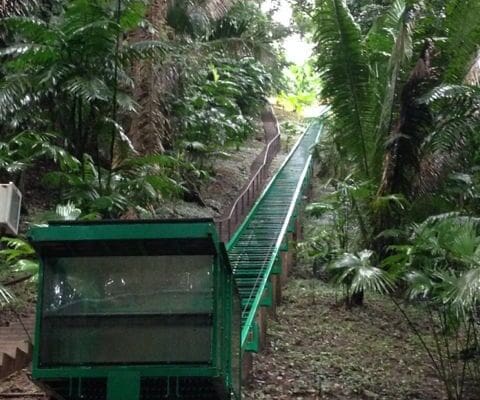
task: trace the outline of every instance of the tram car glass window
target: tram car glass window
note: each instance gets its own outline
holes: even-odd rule
[[[240,362],[241,306],[228,255],[211,219],[189,220],[95,221],[88,222],[60,221],[32,228],[28,236],[40,259],[39,283],[32,376],[54,400],[151,400],[171,398],[197,400],[238,400],[240,396]]]
[[[98,257],[69,257],[47,258],[45,263],[42,340],[40,346],[40,361],[43,366],[126,363],[209,363],[211,351],[213,301],[213,256],[175,256],[120,256]]]

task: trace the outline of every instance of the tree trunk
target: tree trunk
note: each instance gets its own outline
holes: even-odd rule
[[[393,194],[402,194],[406,199],[411,198],[413,191],[413,185],[420,171],[420,149],[427,131],[433,121],[428,106],[419,104],[418,100],[428,89],[432,74],[431,59],[434,48],[431,41],[427,40],[421,55],[402,90],[400,98],[400,115],[388,141],[389,145],[385,154],[382,177],[377,194],[377,198]],[[383,231],[398,225],[400,213],[393,207],[387,207],[378,211],[373,222],[374,228],[373,237],[377,238],[374,242],[374,249],[381,258],[386,256],[388,246],[391,244],[390,240],[377,236]]]
[[[363,306],[364,300],[364,291],[360,291],[353,293],[351,296],[347,297],[347,307],[350,308],[356,307]]]

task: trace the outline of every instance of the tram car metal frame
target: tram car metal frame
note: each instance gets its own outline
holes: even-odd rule
[[[139,220],[132,221],[54,222],[30,229],[29,239],[40,257],[39,290],[32,376],[54,399],[81,400],[240,399],[241,365],[240,337],[241,333],[240,300],[224,245],[219,239],[212,219],[196,219],[192,220]]]

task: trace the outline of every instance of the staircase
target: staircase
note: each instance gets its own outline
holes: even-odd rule
[[[23,319],[21,324],[18,320],[10,323],[9,325],[0,327],[0,379],[5,377],[16,371],[26,367],[30,362],[32,358],[32,352],[33,348],[31,342],[33,336],[35,321],[35,317],[33,313],[21,318]]]

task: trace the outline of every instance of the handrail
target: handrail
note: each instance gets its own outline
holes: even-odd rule
[[[241,345],[243,349],[246,344],[252,325],[265,290],[267,282],[281,248],[284,239],[296,207],[299,203],[301,198],[301,194],[312,172],[312,154],[308,154],[303,167],[299,173],[298,181],[293,191],[291,200],[283,220],[279,233],[275,240],[267,251],[269,256],[263,260],[262,274],[255,279],[254,286],[245,301],[245,307],[242,311],[242,316],[245,320],[242,327],[241,338]],[[301,135],[275,175],[270,181],[268,185],[264,188],[252,210],[239,226],[233,236],[227,244],[227,250],[231,250],[239,239],[245,227],[246,227],[267,194],[275,183],[279,175],[286,166],[295,153],[306,134],[312,129],[317,130],[311,133],[315,135],[315,142],[317,142],[323,130],[323,121],[330,108],[326,106],[319,117],[318,126],[314,123]]]
[[[288,228],[290,221],[292,217],[306,177],[311,165],[312,155],[309,155],[305,166],[302,172],[293,196],[292,201],[289,207],[280,232],[276,241],[267,266],[265,273],[261,276],[261,280],[255,282],[255,289],[250,294],[249,300],[251,299],[253,294],[255,293],[255,297],[249,313],[247,316],[246,321],[242,329],[241,338],[242,348],[246,341],[250,327],[254,319],[262,297],[274,263],[280,251],[281,246]]]
[[[305,183],[308,174],[312,166],[312,155],[310,154],[307,158],[305,165],[300,175],[296,186],[279,234],[272,249],[264,272],[255,283],[255,289],[250,294],[249,301],[254,297],[253,301],[245,322],[242,327],[241,338],[241,346],[243,348],[247,340],[251,325],[255,317],[272,269],[287,231],[290,221],[294,213],[295,208],[299,201],[301,193]],[[263,198],[274,184],[277,177],[296,150],[306,132],[305,132],[296,144],[275,177],[270,182],[267,188],[265,189],[259,202],[261,202]],[[321,121],[316,136],[316,142],[323,131],[323,124]],[[312,129],[311,125],[307,130]]]
[[[241,221],[243,216],[247,214],[262,190],[265,183],[268,177],[268,169],[273,159],[280,149],[280,130],[278,121],[275,117],[275,126],[277,133],[268,143],[262,152],[264,152],[263,162],[259,167],[257,171],[237,198],[233,204],[228,215],[224,218],[215,220],[215,222],[221,241],[228,242]]]
[[[288,163],[294,154],[308,130],[307,128],[299,137],[285,158],[273,177],[271,178],[269,182],[263,190],[257,203],[254,207],[251,212],[258,206],[262,199],[273,185],[276,178]],[[239,234],[240,234],[246,224],[248,224],[248,215],[242,222],[242,223],[238,228],[235,234],[229,241],[227,244],[227,250],[231,249],[234,246]]]

